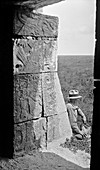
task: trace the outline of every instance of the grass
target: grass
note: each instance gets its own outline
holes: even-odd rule
[[[61,87],[65,102],[66,104],[68,101],[68,99],[67,98],[69,90],[74,89],[75,89],[79,90],[80,94],[81,95],[83,96],[82,100],[79,102],[79,106],[82,110],[86,116],[88,125],[92,125],[93,106],[93,56],[58,56],[58,74],[60,81]],[[80,117],[79,116],[79,121],[81,121]]]
[[[62,92],[64,97],[65,102],[67,105],[68,100],[67,98],[69,90],[74,89],[80,90],[79,91],[83,98],[82,99],[79,103],[79,106],[82,110],[86,116],[87,120],[87,124],[88,126],[92,126],[93,107],[93,56],[58,56],[58,75],[60,80]],[[62,147],[66,148],[66,147],[70,149],[72,152],[76,153],[78,149],[79,150],[85,151],[85,152],[90,154],[91,150],[91,138],[88,142],[88,139],[86,138],[82,140],[78,140],[73,137],[70,139],[72,140],[66,139],[65,143],[61,144]],[[81,117],[79,115],[78,120],[78,125],[79,127],[82,122]]]

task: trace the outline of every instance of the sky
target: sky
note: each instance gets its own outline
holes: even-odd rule
[[[58,50],[57,54],[60,55],[84,55],[94,55],[95,45],[95,21],[96,5],[96,0],[67,0],[51,5],[47,6],[43,8],[43,14],[45,14],[59,17],[59,28],[58,33],[59,31],[58,38]]]

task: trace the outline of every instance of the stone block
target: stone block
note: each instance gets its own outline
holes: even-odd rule
[[[59,114],[59,120],[60,118],[59,127],[60,138],[64,138],[62,139],[66,138],[64,139],[69,138],[70,139],[72,135],[72,131],[69,120],[67,111],[65,112],[63,112]]]
[[[16,123],[40,117],[42,113],[42,100],[41,83],[41,75],[39,74],[34,74],[36,75],[30,74],[24,74],[22,75],[15,75],[14,78],[14,96],[14,122]]]
[[[61,89],[61,87],[58,75],[59,74],[55,73],[55,79],[56,89],[55,87],[56,95],[57,109],[57,113],[58,115],[60,120],[59,123],[59,130],[61,139],[62,137],[64,138],[65,136],[65,140],[67,138],[70,138],[72,136],[72,132],[69,120],[67,111],[66,106],[63,95]]]
[[[50,39],[45,39],[43,42],[43,56],[44,64],[43,62],[44,66],[43,72],[57,71],[57,40],[49,38]]]
[[[36,13],[30,11],[30,9],[28,12],[28,9],[23,8],[23,10],[15,10],[14,23],[13,29],[13,33],[16,35],[29,36],[34,36],[38,37],[40,36],[44,37],[42,36],[49,37],[57,37],[58,35],[58,17],[45,15],[40,14],[36,14]]]
[[[58,114],[60,114],[66,112],[66,106],[63,95],[61,88],[61,87],[58,75],[59,74],[55,73],[55,80],[56,88],[55,88],[57,99],[57,110]]]
[[[26,152],[29,151],[34,150],[32,149],[37,149],[41,147],[41,148],[45,148],[46,146],[46,118],[38,118],[40,119],[30,121],[29,120],[26,124],[27,129],[26,127],[27,131],[26,129]]]
[[[42,78],[43,96],[44,112],[44,116],[48,116],[53,118],[54,115],[54,118],[56,114],[58,115],[57,119],[59,119],[59,132],[60,136],[58,137],[62,138],[60,137],[65,137],[66,139],[66,137],[70,138],[72,136],[72,132],[69,120],[67,110],[66,112],[66,107],[65,103],[61,89],[61,88],[58,76],[56,72],[54,73],[44,73],[42,74]]]
[[[43,73],[42,76],[42,82],[43,96],[43,100],[44,112],[44,116],[50,116],[56,114],[57,114],[57,99],[55,88],[56,88],[55,79],[55,73],[51,72],[49,73]]]
[[[39,149],[40,148],[45,148],[46,146],[46,118],[40,118],[36,120],[31,120],[24,123],[15,124],[14,127],[14,155],[19,155],[30,152],[30,151]]]
[[[38,73],[42,71],[43,70],[42,66],[43,68],[43,42],[40,37],[39,39],[38,37],[38,41],[36,38],[28,37],[27,37],[25,38],[16,39],[14,40],[13,51],[13,60],[14,74],[17,73]]]
[[[28,38],[24,38],[16,39],[14,40],[13,51],[13,60],[14,74],[23,73],[38,73],[42,72],[57,71],[57,53],[56,55],[57,49],[57,40],[53,38],[39,38],[26,37]]]
[[[29,121],[27,121],[26,124],[26,142],[25,151],[26,153],[32,150],[36,150],[37,148],[36,143],[35,145],[36,140],[34,139],[36,139],[34,131],[34,127],[33,120]]]
[[[59,124],[60,121],[59,116],[60,115],[56,115],[48,117],[47,128],[47,140],[48,142],[52,142],[52,141],[60,138]]]
[[[34,132],[36,137],[36,141],[39,140],[40,140],[40,146],[43,148],[47,147],[46,146],[46,118],[40,117],[42,118],[40,118],[37,120],[32,121],[34,122]]]
[[[20,123],[22,124],[18,124],[14,125],[14,154],[17,155],[18,155],[25,152],[26,140],[26,124],[24,123]]]

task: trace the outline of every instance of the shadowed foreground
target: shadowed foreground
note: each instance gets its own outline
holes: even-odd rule
[[[12,160],[13,159],[7,160],[1,160],[0,163],[0,169],[7,170],[20,170],[18,169],[23,170],[82,170],[86,169],[84,170],[89,170],[89,168],[83,168],[71,162],[67,161],[61,157],[53,153],[45,153],[37,152],[35,153],[31,153],[22,157],[16,158]]]

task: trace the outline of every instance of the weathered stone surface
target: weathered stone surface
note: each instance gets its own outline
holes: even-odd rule
[[[55,88],[57,99],[57,110],[59,117],[60,121],[59,122],[59,129],[60,137],[64,137],[66,138],[64,139],[69,138],[72,136],[72,131],[69,120],[68,115],[66,108],[65,102],[63,96],[61,89],[60,83],[57,73],[55,73],[55,80],[56,88]]]
[[[30,152],[30,151],[39,149],[41,146],[41,148],[45,148],[46,146],[46,118],[38,118],[40,119],[28,121],[24,123],[16,124],[14,126],[14,155],[19,155]]]
[[[30,8],[36,9],[49,5],[53,5],[51,4],[57,3],[61,1],[64,1],[62,0],[16,0],[18,1],[13,0],[14,4],[19,5],[26,6]]]
[[[56,89],[55,80],[55,73],[51,72],[49,73],[42,73],[42,81],[43,97],[44,112],[44,116],[48,116],[52,115],[57,114],[57,104],[56,100],[57,101],[55,87]]]
[[[60,137],[70,138],[72,136],[72,132],[69,120],[67,110],[66,112],[66,107],[62,92],[61,93],[61,88],[58,76],[56,72],[54,73],[43,73],[42,75],[42,79],[43,95],[44,111],[44,116],[52,116],[56,114],[58,115],[59,119],[59,131]]]
[[[51,16],[39,14],[34,13],[29,10],[30,11],[26,10],[22,9],[24,10],[21,10],[15,11],[14,24],[13,29],[13,33],[17,35],[28,36],[36,36],[36,37],[40,36],[44,37],[42,36],[51,37],[57,37],[58,35],[58,17]]]
[[[56,39],[52,38],[36,38],[29,37],[25,38],[17,39],[14,40],[13,53],[13,58],[14,74],[23,73],[35,73],[44,72],[53,71],[57,71],[57,53],[56,55],[57,47],[57,43]]]
[[[36,138],[36,140],[40,140],[40,146],[43,148],[47,147],[46,146],[46,118],[40,117],[42,118],[40,118],[37,120],[32,121],[34,122],[34,131]]]
[[[58,72],[50,72],[48,73],[42,73],[42,82],[43,96],[44,112],[44,116],[49,116],[57,114],[60,114],[66,112],[66,107],[62,92],[61,93],[61,88],[59,80],[57,73]]]
[[[66,112],[59,113],[58,115],[54,115],[46,118],[48,119],[47,126],[47,142],[52,142],[54,140],[61,138],[66,138],[64,139],[69,138],[69,140],[72,135],[72,132],[69,121],[68,116],[67,110]]]
[[[48,123],[47,136],[47,141],[50,142],[56,139],[60,138],[59,126],[60,118],[59,120],[59,115],[56,115],[48,117]]]
[[[27,121],[26,124],[26,142],[25,151],[26,153],[32,150],[34,150],[38,149],[39,146],[40,148],[40,143],[39,142],[41,141],[37,140],[36,141],[36,136],[34,130],[34,123],[32,119],[31,121]]]
[[[40,119],[30,121],[29,120],[26,124],[27,129],[26,127],[27,130],[25,131],[27,132],[26,135],[26,142],[27,140],[26,145],[26,151],[29,151],[33,149],[38,149],[39,147],[44,148],[46,147],[46,118],[38,118]]]
[[[14,154],[16,155],[20,153],[20,154],[25,152],[26,140],[26,127],[25,123],[20,123],[22,124],[18,124],[14,125]]]
[[[66,112],[66,107],[65,103],[61,89],[60,81],[59,80],[58,73],[56,73],[54,74],[55,78],[54,81],[55,79],[55,84],[56,88],[55,89],[56,95],[57,109],[58,114]]]
[[[22,4],[24,6],[15,11],[13,32],[14,36],[13,38],[14,44],[13,48],[14,66],[14,122],[17,123],[14,127],[14,131],[15,135],[14,142],[15,154],[19,154],[24,152],[28,152],[35,149],[35,150],[40,147],[46,147],[47,143],[64,136],[66,137],[71,136],[71,130],[62,93],[61,94],[61,89],[57,73],[57,53],[56,55],[57,47],[58,25],[58,18],[56,17],[38,14],[34,10],[38,9],[39,6],[32,7],[31,0],[30,2],[32,9],[31,11],[28,3],[28,9]],[[25,121],[25,123],[21,122]]]
[[[65,112],[63,112],[59,114],[59,120],[60,118],[59,127],[60,138],[66,138],[64,139],[68,138],[70,139],[70,138],[72,135],[72,131],[69,120],[67,111]]]
[[[42,66],[43,68],[43,53],[42,55],[43,47],[43,42],[40,37],[39,39],[38,37],[38,41],[36,38],[29,37],[25,37],[27,38],[16,39],[14,40],[13,53],[14,61],[13,59],[14,65],[14,73],[38,73],[42,71],[43,70]]]
[[[57,71],[57,40],[55,40],[51,38],[47,39],[45,39],[43,43],[43,52],[44,66],[44,71],[43,69],[44,72],[53,71]]]
[[[25,74],[23,75],[15,75],[14,78],[15,85],[14,90],[14,121],[16,122],[20,122],[31,119],[40,117],[42,113],[42,102],[41,85],[41,75],[37,74],[36,75],[30,74]]]

